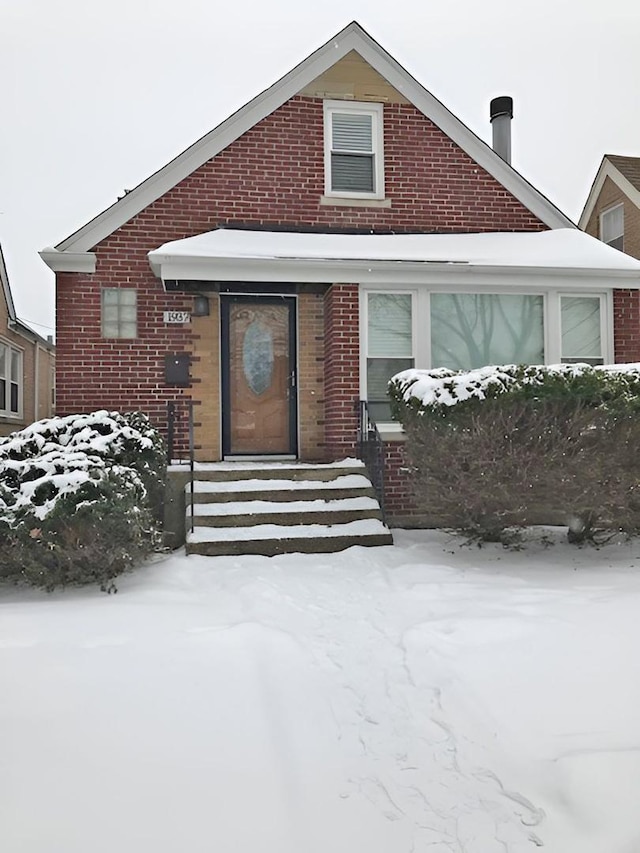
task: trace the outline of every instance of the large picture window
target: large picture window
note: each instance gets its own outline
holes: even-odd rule
[[[22,413],[23,383],[23,359],[22,352],[0,341],[0,416],[9,417],[20,417]]]
[[[325,195],[341,196],[353,198],[382,198],[384,194],[383,161],[382,105],[337,101],[325,101]]]
[[[384,291],[374,288],[362,288],[362,318],[361,383],[363,398],[367,400],[372,418],[386,426],[392,421],[387,391],[388,382],[395,374],[412,367],[427,369],[442,367],[459,370],[502,364],[545,364],[572,363],[603,364],[613,358],[610,297],[603,293],[565,292],[552,288],[534,294],[503,290],[498,293],[485,292],[479,293],[420,287],[410,292],[388,285]]]
[[[469,369],[491,364],[529,364],[544,363],[544,336],[543,297],[539,295],[499,294],[470,294],[432,293],[431,298],[431,366],[446,367],[453,369]]]

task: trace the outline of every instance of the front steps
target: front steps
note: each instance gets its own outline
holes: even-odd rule
[[[315,465],[299,463],[214,463],[196,465],[193,502],[194,528],[191,532],[190,485],[186,485],[186,550],[188,554],[221,555],[256,554],[270,556],[286,553],[318,553],[339,551],[354,545],[374,546],[392,544],[391,534],[383,522],[380,507],[365,468],[358,460],[353,459],[334,464]]]

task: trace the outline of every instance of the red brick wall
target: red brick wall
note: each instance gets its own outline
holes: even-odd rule
[[[358,421],[357,404],[360,398],[359,383],[359,292],[357,284],[335,284],[327,293],[325,299],[325,438],[328,456],[337,458],[355,455],[356,436]]]
[[[188,350],[189,326],[164,326],[161,313],[166,309],[189,310],[193,299],[180,294],[166,294],[150,269],[146,253],[165,242],[205,232],[225,223],[441,231],[542,230],[545,226],[410,104],[384,105],[386,193],[391,208],[329,206],[319,203],[324,190],[323,147],[323,111],[321,99],[295,97],[95,247],[98,263],[95,275],[60,274],[57,283],[58,413],[99,408],[141,408],[163,425],[166,401],[189,393],[163,385],[164,354]],[[358,395],[358,320],[356,290],[353,285],[337,288],[327,300],[327,328],[340,348],[327,347],[327,443],[337,450],[352,446],[354,418],[346,412]],[[134,341],[102,340],[100,330],[100,287],[137,287],[139,311],[139,337]],[[340,394],[348,395],[348,402],[339,403]]]
[[[613,294],[614,336],[614,358],[616,363],[634,362],[640,362],[640,292],[636,290],[616,290]]]

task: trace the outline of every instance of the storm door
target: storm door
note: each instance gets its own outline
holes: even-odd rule
[[[291,297],[226,296],[221,298],[221,323],[223,452],[225,456],[246,455],[295,455],[297,450],[296,347],[295,299]]]

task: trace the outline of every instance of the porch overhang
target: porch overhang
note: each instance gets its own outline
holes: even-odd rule
[[[147,254],[154,274],[163,281],[256,282],[296,282],[384,284],[426,284],[444,280],[452,284],[483,286],[509,281],[510,286],[531,286],[533,277],[542,288],[549,281],[556,287],[560,279],[566,287],[640,288],[640,262],[575,229],[567,229],[522,233],[503,232],[460,234],[328,234],[235,229],[220,229],[168,243]]]

